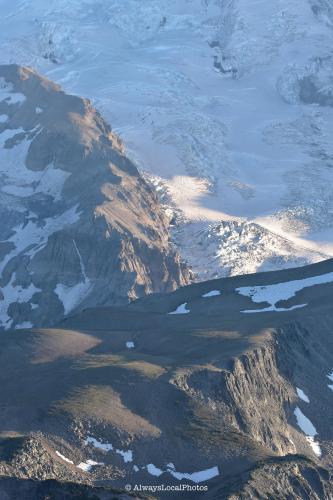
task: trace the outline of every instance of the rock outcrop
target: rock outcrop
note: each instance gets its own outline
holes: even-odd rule
[[[51,324],[80,307],[126,303],[130,300],[155,291],[170,291],[188,282],[189,275],[169,241],[168,224],[154,193],[141,176],[132,162],[127,159],[122,143],[88,100],[65,94],[60,87],[40,76],[31,69],[11,65],[0,67],[0,174],[1,180],[0,203],[0,328]]]

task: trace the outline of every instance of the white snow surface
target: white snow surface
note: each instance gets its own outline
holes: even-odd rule
[[[125,463],[132,462],[133,460],[133,452],[130,450],[124,450],[116,449],[116,453],[121,455],[122,456]]]
[[[180,305],[174,311],[167,313],[171,315],[178,314],[186,314],[190,312],[187,308],[187,303],[184,303]]]
[[[79,259],[82,277],[82,281],[74,285],[69,286],[59,283],[56,285],[55,292],[58,296],[64,307],[65,314],[67,314],[73,310],[77,305],[81,303],[88,294],[91,288],[91,282],[86,273],[84,263],[81,255],[75,241],[73,239],[73,243]]]
[[[22,104],[26,99],[24,95],[19,93],[14,92],[12,84],[7,82],[2,78],[0,78],[0,101],[4,100],[10,104]]]
[[[68,92],[89,97],[110,122],[127,145],[128,154],[150,174],[163,180],[172,199],[171,207],[178,210],[179,247],[200,278],[245,272],[286,267],[316,261],[333,254],[333,200],[331,188],[333,179],[332,159],[333,155],[333,59],[331,49],[333,41],[333,15],[329,3],[322,1],[318,10],[312,9],[312,3],[301,0],[281,0],[273,2],[238,0],[151,0],[147,2],[136,0],[35,0],[1,3],[0,38],[1,46],[0,63],[13,62],[33,66],[62,85]],[[203,233],[191,242],[189,237],[200,222]],[[232,220],[230,236],[217,226]],[[214,241],[213,245],[206,244],[209,233]],[[243,230],[235,229],[234,222],[239,222]],[[248,223],[255,224],[255,229],[249,230]],[[11,91],[7,87],[4,91],[7,98]],[[201,238],[204,246],[197,245]]]
[[[183,473],[177,472],[173,464],[169,464],[168,472],[174,477],[179,480],[187,479],[195,483],[200,483],[208,480],[219,475],[219,470],[217,466],[212,467],[212,468],[192,473]]]
[[[121,455],[125,463],[132,462],[133,460],[133,453],[131,450],[127,450],[115,449],[111,443],[104,443],[90,436],[88,436],[85,441],[86,445],[90,444],[96,448],[106,452],[109,452],[114,450],[117,454]]]
[[[164,471],[153,464],[148,464],[146,467],[149,474],[159,477],[161,475],[166,472],[173,476],[175,478],[179,480],[187,479],[195,483],[200,483],[208,480],[219,475],[219,470],[217,466],[204,470],[192,473],[185,473],[177,472],[173,463],[167,464],[167,469],[168,470]]]
[[[310,403],[309,397],[305,394],[303,390],[297,387],[296,386],[296,391],[299,398],[305,402],[308,403]]]
[[[216,296],[220,296],[221,294],[222,293],[218,290],[213,290],[209,292],[208,292],[203,295],[202,294],[202,298],[207,298]]]
[[[87,445],[90,444],[96,448],[100,449],[107,452],[113,450],[113,448],[112,444],[108,443],[104,443],[90,436],[88,436],[85,441],[86,446]]]
[[[92,460],[88,459],[86,462],[82,462],[76,466],[78,468],[86,472],[90,472],[91,470],[94,466],[101,466],[105,464],[101,462],[96,462]]]
[[[24,288],[20,285],[15,284],[16,280],[16,275],[17,274],[13,273],[11,279],[6,285],[1,287],[1,291],[3,299],[0,294],[0,326],[8,330],[12,325],[13,321],[8,314],[8,310],[9,306],[13,303],[28,303],[32,298],[35,293],[40,291],[40,289],[36,288],[32,283],[28,286]],[[29,328],[32,326],[30,322],[23,322],[19,325],[16,325],[16,328]]]
[[[260,311],[267,311],[291,310],[297,308],[304,307],[306,304],[297,305],[289,308],[277,308],[276,304],[281,301],[287,301],[296,295],[296,293],[306,288],[322,284],[333,283],[333,272],[298,280],[289,281],[270,285],[259,286],[243,287],[235,289],[239,294],[250,297],[254,303],[269,303],[271,306]],[[245,311],[248,312],[259,312],[254,310],[252,311]]]
[[[163,474],[163,471],[157,467],[153,464],[148,464],[146,467],[149,474],[153,475],[154,476],[158,477]]]
[[[58,451],[55,452],[57,456],[58,456],[63,460],[66,462],[74,465],[74,462],[67,458]]]
[[[320,445],[313,439],[317,434],[316,429],[312,423],[302,412],[297,406],[294,412],[298,425],[304,433],[308,442],[317,456],[321,456],[321,452]]]

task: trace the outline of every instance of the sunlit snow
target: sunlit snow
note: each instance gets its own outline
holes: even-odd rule
[[[289,308],[280,308],[276,307],[276,304],[281,301],[285,301],[290,299],[296,295],[296,293],[306,288],[321,284],[332,283],[333,281],[333,272],[302,279],[284,282],[275,284],[259,286],[243,287],[237,288],[236,291],[240,294],[251,298],[254,303],[269,303],[270,307],[257,311],[256,310],[242,311],[245,312],[282,311],[291,310],[298,308],[306,307],[306,304],[297,305]]]
[[[96,466],[100,466],[105,465],[104,463],[100,462],[96,462],[90,459],[85,462],[82,462],[76,467],[86,472],[90,472],[93,467]]]
[[[320,445],[316,442],[314,438],[317,433],[316,429],[312,423],[302,412],[297,406],[294,412],[298,425],[304,433],[308,442],[316,455],[321,456],[321,452]]]
[[[67,458],[58,451],[54,452],[63,460],[66,462],[74,465],[74,462]]]

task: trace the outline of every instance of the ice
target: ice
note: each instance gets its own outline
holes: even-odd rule
[[[75,241],[73,239],[73,243],[79,259],[81,271],[82,276],[83,280],[73,286],[69,286],[59,283],[56,285],[55,292],[58,296],[64,307],[65,314],[67,314],[73,310],[88,294],[91,288],[91,283],[87,275],[86,275],[84,263],[81,255]]]
[[[187,308],[187,303],[185,303],[180,305],[179,305],[175,311],[168,313],[169,314],[185,314],[190,312]]]
[[[219,470],[217,466],[204,470],[192,473],[183,473],[177,472],[172,464],[168,464],[168,472],[174,477],[179,480],[187,479],[191,481],[196,483],[200,483],[208,480],[219,475]]]
[[[314,436],[317,435],[317,431],[311,422],[302,412],[297,406],[294,412],[298,425],[306,436],[306,439],[312,448],[316,455],[321,456],[321,452],[320,445],[314,440]]]
[[[0,63],[8,63],[13,61],[34,67],[64,86],[66,91],[91,98],[124,139],[128,152],[140,166],[163,179],[170,188],[172,203],[168,205],[182,213],[176,225],[185,235],[176,243],[200,278],[236,274],[243,264],[246,272],[275,269],[317,261],[321,254],[333,256],[332,205],[331,189],[333,176],[330,166],[332,155],[332,54],[333,33],[332,12],[327,2],[322,2],[319,14],[312,11],[309,3],[293,0],[249,4],[247,0],[207,1],[152,0],[148,2],[133,0],[90,0],[86,2],[62,0],[48,2],[36,1],[3,4]],[[215,233],[215,244],[199,246],[201,236],[191,241],[189,224],[202,223],[204,234]],[[245,231],[231,228],[231,239],[215,226],[230,220],[239,221]],[[247,223],[256,224],[256,228],[245,227]],[[12,92],[6,87],[4,97]]]
[[[135,345],[133,341],[127,341],[126,343],[126,347],[129,349],[131,349],[135,348]]]
[[[74,465],[74,462],[67,458],[58,451],[54,452],[63,460],[66,462]]]
[[[221,295],[221,292],[218,290],[213,290],[209,292],[203,295],[202,294],[202,298],[207,298]]]
[[[8,115],[2,114],[0,114],[0,123],[4,123],[7,122],[8,118]]]
[[[86,472],[90,472],[93,467],[96,466],[101,466],[106,465],[103,463],[94,461],[89,459],[85,462],[82,462],[76,467]]]
[[[297,394],[299,398],[303,400],[304,402],[309,403],[310,403],[310,401],[308,397],[304,392],[302,389],[296,387]]]
[[[332,283],[333,281],[333,272],[298,280],[289,281],[270,285],[259,286],[241,287],[236,289],[237,292],[244,296],[250,297],[254,303],[261,303],[265,302],[270,304],[272,307],[265,310],[278,310],[280,309],[275,307],[278,302],[288,300],[296,295],[296,293],[306,288],[321,284]],[[300,306],[294,306],[297,307],[304,307],[305,303]]]

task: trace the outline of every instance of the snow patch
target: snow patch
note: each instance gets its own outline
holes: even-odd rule
[[[125,463],[132,462],[133,460],[133,452],[130,450],[126,450],[114,449],[113,445],[110,443],[104,443],[90,436],[88,436],[85,441],[85,444],[88,445],[90,444],[96,448],[106,452],[114,451],[122,456]]]
[[[21,104],[25,102],[26,98],[23,94],[14,92],[12,83],[7,83],[5,79],[1,77],[0,80],[0,102],[4,100],[5,100],[10,104]]]
[[[298,407],[293,411],[297,421],[297,425],[299,426],[306,436],[306,439],[312,448],[314,452],[317,456],[321,456],[321,452],[320,445],[314,440],[314,436],[317,435],[316,429],[312,423],[302,412]]]
[[[127,341],[126,343],[126,347],[129,349],[131,349],[135,348],[135,345],[133,341]]]
[[[59,300],[63,303],[64,309],[66,315],[74,309],[78,304],[82,302],[89,292],[91,288],[91,282],[88,277],[87,277],[83,260],[75,241],[73,239],[73,243],[79,259],[82,277],[83,277],[83,281],[80,282],[75,285],[71,286],[64,285],[59,283],[56,285],[55,292],[58,296]]]
[[[116,449],[116,453],[121,455],[122,456],[125,463],[132,462],[133,460],[133,452],[131,450],[123,451],[125,450]]]
[[[187,303],[184,303],[180,305],[175,309],[177,310],[167,313],[172,315],[175,314],[186,314],[190,312],[191,311],[187,309]]]
[[[105,465],[104,463],[100,462],[96,462],[92,460],[87,460],[86,462],[82,462],[76,467],[86,472],[90,472],[93,467],[96,466],[101,466]]]
[[[157,467],[153,464],[148,464],[146,467],[148,473],[154,476],[158,477],[163,474],[163,471]]]
[[[309,403],[310,403],[310,401],[308,397],[304,392],[302,389],[296,387],[297,394],[299,398],[303,400],[304,402]]]
[[[207,298],[221,295],[221,292],[218,290],[213,290],[209,292],[204,294],[203,296],[202,294],[202,298]]]
[[[261,303],[265,302],[270,304],[271,307],[263,310],[263,311],[270,310],[291,310],[292,308],[287,309],[281,308],[276,308],[276,304],[281,301],[285,301],[290,299],[296,295],[296,293],[306,288],[314,286],[333,282],[333,272],[302,279],[285,282],[269,285],[260,286],[242,287],[235,289],[240,294],[251,298],[254,303]],[[305,307],[306,303],[298,306],[294,306],[293,308],[300,307]]]
[[[278,308],[274,306],[271,306],[263,309],[245,310],[244,310],[240,312],[245,313],[249,314],[253,313],[272,312],[270,311],[279,312],[291,311],[293,310],[302,308],[307,306],[307,304],[302,304],[300,305],[296,305],[289,308]]]
[[[64,461],[73,465],[74,465],[74,462],[67,458],[58,451],[55,452],[57,456],[58,456]]]
[[[169,464],[168,472],[174,477],[179,480],[187,479],[195,483],[200,483],[206,481],[219,475],[219,470],[217,466],[204,470],[192,473],[181,473],[176,471],[173,464]]]
[[[26,303],[30,301],[35,293],[41,291],[32,284],[25,288],[20,285],[15,285],[16,277],[16,273],[13,274],[10,280],[6,285],[1,288],[1,292],[3,296],[2,299],[0,295],[0,324],[4,329],[8,329],[12,326],[13,320],[8,313],[9,306],[14,303]],[[28,328],[32,327],[32,323],[24,322],[20,324],[22,325],[17,325],[17,327]],[[23,325],[29,325],[27,326],[21,326]]]
[[[104,443],[95,439],[95,438],[88,436],[85,441],[85,444],[88,445],[90,444],[96,448],[100,449],[107,452],[113,450],[113,448],[112,444],[108,443]]]

